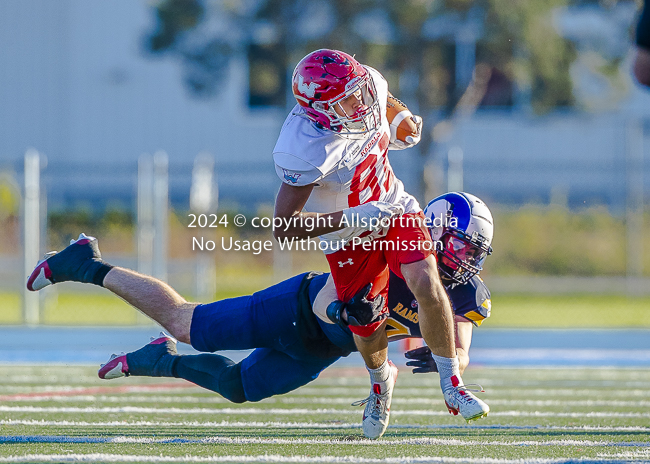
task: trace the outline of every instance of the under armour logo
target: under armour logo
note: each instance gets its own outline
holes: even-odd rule
[[[354,264],[352,258],[350,258],[346,261],[339,261],[338,263],[341,268],[345,265],[348,264],[352,265]]]
[[[313,98],[315,94],[316,89],[320,87],[320,85],[314,82],[310,82],[309,84],[306,84],[302,75],[298,74],[298,87],[299,91],[309,98]]]

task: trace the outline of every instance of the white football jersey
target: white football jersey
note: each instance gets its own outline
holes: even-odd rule
[[[407,213],[416,213],[422,211],[417,200],[405,191],[402,182],[395,177],[387,156],[390,134],[389,124],[386,118],[386,107],[389,85],[379,72],[366,66],[373,79],[378,96],[381,123],[378,128],[355,138],[347,138],[326,129],[320,129],[307,117],[304,109],[297,104],[285,120],[273,152],[276,172],[282,181],[292,186],[303,186],[314,184],[314,188],[304,208],[306,212],[329,213],[360,205],[370,201],[381,201],[402,205]],[[336,243],[346,242],[368,231],[361,228],[349,227],[321,236],[320,239],[334,244],[325,253],[337,251]],[[375,232],[367,238],[382,236],[383,232]]]

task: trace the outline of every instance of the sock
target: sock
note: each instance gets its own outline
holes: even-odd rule
[[[79,246],[70,246],[61,252],[54,255],[48,258],[49,267],[52,273],[51,281],[55,283],[59,282],[72,281],[95,284],[99,286],[103,286],[103,281],[106,275],[113,267],[113,266],[102,260],[96,239],[87,244]]]
[[[368,368],[367,369],[370,375],[371,383],[384,383],[388,380],[390,372],[390,367],[387,358],[380,367],[376,369],[372,369]]]
[[[177,357],[175,344],[171,339],[162,344],[149,344],[138,350],[127,354],[126,356],[129,375],[139,376],[160,377],[173,377],[172,372],[172,365]]]
[[[176,356],[172,368],[172,375],[178,378],[182,378],[221,395],[225,398],[235,403],[242,403],[246,401],[241,372],[241,363],[236,364],[230,359],[220,355],[207,353],[198,355]]]
[[[81,274],[83,277],[83,282],[90,283],[103,287],[103,281],[108,272],[114,267],[100,259],[91,259],[81,267]]]
[[[435,355],[432,352],[432,356],[436,364],[440,377],[441,387],[443,391],[445,391],[462,383],[459,370],[459,362],[457,357],[452,358],[448,358]],[[456,381],[453,380],[455,376]]]

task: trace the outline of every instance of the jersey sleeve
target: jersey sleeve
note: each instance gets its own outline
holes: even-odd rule
[[[489,290],[483,281],[478,276],[474,276],[470,281],[465,284],[456,286],[448,290],[449,296],[453,306],[455,314],[463,317],[469,320],[476,326],[480,326],[484,320],[490,316],[491,310],[491,296]]]
[[[327,148],[330,138],[328,133],[318,130],[309,120],[304,117],[304,112],[296,105],[285,121],[281,130],[273,152],[276,173],[283,183],[293,186],[304,186],[312,184],[320,180],[324,175],[322,161],[327,158]]]
[[[304,186],[312,184],[321,179],[324,176],[318,168],[303,160],[289,153],[275,152],[273,155],[276,173],[281,180],[285,183],[292,186]]]

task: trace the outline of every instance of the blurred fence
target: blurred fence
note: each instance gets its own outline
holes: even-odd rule
[[[435,144],[425,161],[425,169],[437,171],[437,183],[428,189],[440,193],[448,187],[469,191],[483,198],[496,212],[502,205],[512,209],[527,203],[554,205],[576,211],[597,205],[604,206],[621,226],[608,232],[624,257],[608,275],[599,275],[597,266],[592,276],[533,276],[491,273],[489,262],[485,273],[494,292],[581,293],[607,293],[650,294],[650,280],[645,278],[644,257],[650,250],[644,250],[645,235],[643,211],[650,189],[650,122],[642,117],[632,118],[619,114],[594,117],[573,114],[531,118],[491,112],[479,114],[459,124],[446,142]],[[187,295],[214,296],[215,267],[224,268],[242,260],[241,266],[268,276],[258,281],[262,286],[317,265],[325,270],[323,258],[306,259],[298,265],[296,255],[274,253],[247,261],[236,255],[224,255],[207,259],[205,254],[169,253],[169,243],[188,230],[186,218],[167,218],[169,206],[183,213],[190,211],[191,192],[197,195],[196,183],[209,171],[210,183],[218,173],[219,187],[212,185],[220,198],[220,211],[269,215],[279,183],[269,156],[259,155],[260,163],[238,162],[237,158],[220,156],[198,168],[199,157],[189,162],[159,153],[153,157],[145,156],[131,162],[116,162],[110,159],[85,163],[67,162],[61,158],[33,160],[35,151],[29,151],[26,161],[4,162],[5,171],[13,171],[13,182],[20,184],[22,226],[18,228],[5,220],[3,250],[0,254],[0,287],[13,293],[24,287],[24,277],[48,246],[60,247],[47,233],[48,211],[72,211],[84,207],[94,215],[112,206],[126,210],[136,219],[134,229],[122,234],[115,253],[108,252],[114,262],[165,278]],[[423,181],[422,162],[415,162],[416,153],[396,152],[391,155],[391,163],[409,190]],[[518,231],[500,229],[497,222],[495,235],[509,238]],[[39,298],[24,294],[25,307],[39,305]],[[38,321],[38,310],[25,311],[27,321]],[[217,212],[217,205],[209,202],[200,212]],[[497,253],[509,253],[508,244],[502,244]],[[179,232],[167,231],[174,221]]]
[[[453,190],[459,185],[491,204],[517,206],[529,203],[566,205],[573,208],[604,205],[617,214],[625,211],[633,181],[640,186],[646,202],[650,201],[650,95],[646,95],[648,112],[635,115],[622,111],[598,115],[578,113],[554,113],[543,117],[515,111],[480,111],[471,118],[457,122],[447,138],[434,144],[425,155],[416,149],[391,153],[391,164],[407,189],[424,201],[433,194],[447,191],[450,153],[461,154],[461,180],[450,185]],[[114,203],[128,209],[136,209],[138,153],[121,151],[110,155],[101,151],[83,161],[71,156],[48,153],[47,167],[42,171],[42,184],[50,208],[57,209],[91,205],[99,209]],[[279,128],[252,133],[246,142],[249,146],[236,151],[231,148],[214,149],[215,169],[219,176],[221,206],[255,211],[262,205],[272,205],[279,183],[273,167],[271,152]],[[195,156],[169,151],[169,197],[171,205],[178,209],[189,209],[189,197]],[[0,153],[0,171],[5,170],[22,179],[24,162],[20,153]],[[423,176],[423,166],[436,171],[432,177]],[[428,126],[433,128],[436,115],[430,115]],[[428,182],[429,192],[422,188],[423,181]]]

